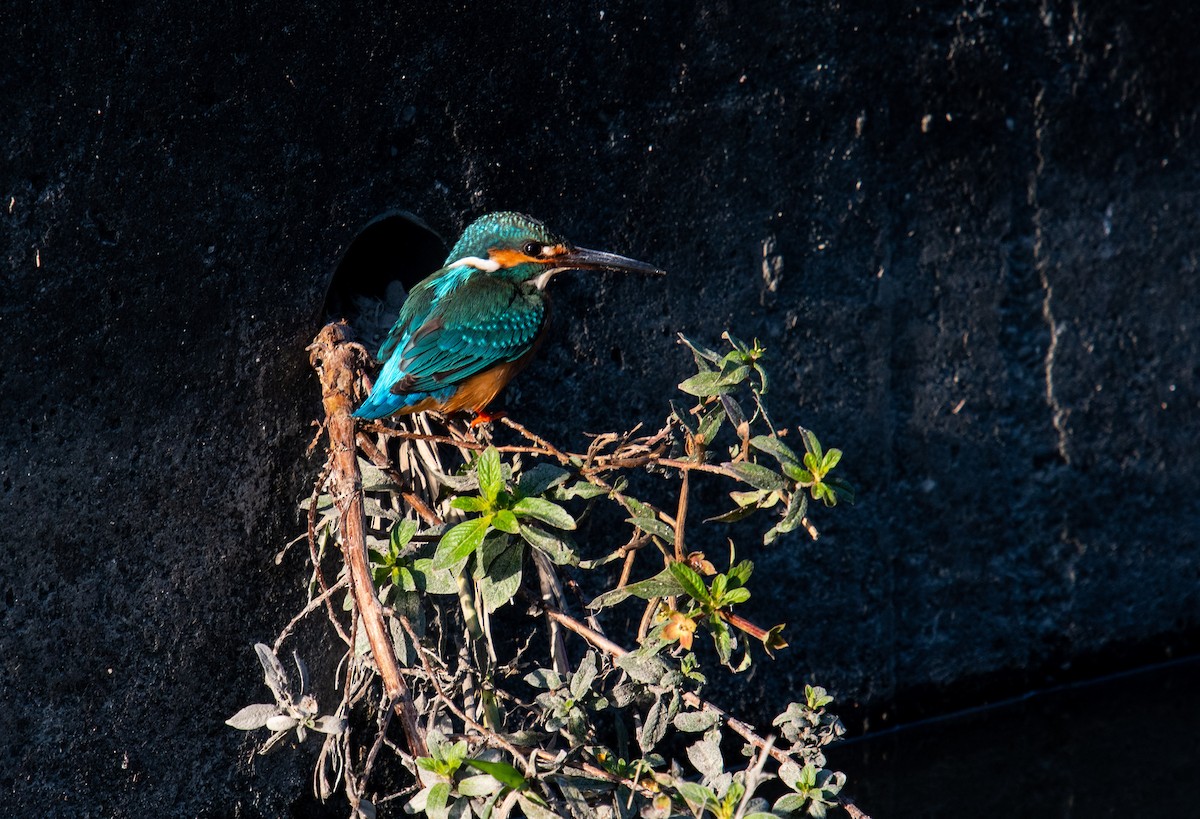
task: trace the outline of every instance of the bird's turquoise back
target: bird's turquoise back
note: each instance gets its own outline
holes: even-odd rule
[[[463,381],[497,364],[518,360],[533,348],[547,315],[543,298],[535,288],[485,274],[466,266],[444,268],[416,286],[406,299],[397,322],[378,353],[385,363],[371,395],[354,414],[362,418],[381,418],[431,398],[444,403]]]

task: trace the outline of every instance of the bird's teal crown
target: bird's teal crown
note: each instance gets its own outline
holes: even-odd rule
[[[449,267],[465,260],[474,260],[467,263],[478,267],[478,261],[496,261],[499,267],[489,271],[492,275],[518,281],[525,281],[536,276],[545,270],[547,259],[537,262],[525,260],[532,248],[571,247],[568,242],[550,231],[537,219],[515,212],[496,212],[479,217],[466,228],[446,259],[445,265]],[[507,253],[494,254],[494,251],[511,251]]]

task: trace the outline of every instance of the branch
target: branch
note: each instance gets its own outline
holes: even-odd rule
[[[428,756],[425,738],[407,685],[400,673],[395,653],[373,585],[366,554],[362,485],[357,459],[355,422],[351,414],[368,356],[362,347],[349,342],[345,322],[325,325],[310,347],[310,362],[319,375],[326,418],[331,465],[330,492],[337,507],[344,555],[350,573],[352,592],[390,703],[396,708],[412,755],[417,757]]]

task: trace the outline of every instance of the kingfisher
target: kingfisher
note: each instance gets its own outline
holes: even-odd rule
[[[554,275],[566,270],[603,270],[660,276],[666,273],[651,265],[611,253],[580,248],[548,230],[540,221],[516,212],[497,212],[480,217],[468,226],[451,251],[443,267],[413,287],[377,356],[384,364],[369,396],[353,414],[358,418],[375,419],[430,410],[448,413],[466,410],[476,413],[472,425],[492,420],[496,416],[487,412],[487,406],[531,359],[546,332],[548,312],[545,288]]]

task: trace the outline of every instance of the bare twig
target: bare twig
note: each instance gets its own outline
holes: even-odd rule
[[[406,683],[400,673],[395,654],[374,589],[366,553],[362,487],[355,447],[355,422],[350,412],[357,398],[356,385],[360,383],[367,356],[361,346],[349,343],[344,322],[331,324],[323,328],[310,347],[312,364],[320,376],[332,464],[330,490],[338,510],[344,555],[350,574],[352,592],[390,703],[397,708],[411,753],[415,756],[428,755],[424,731],[421,727]]]
[[[279,634],[273,646],[273,650],[277,655],[282,644],[287,638],[296,625],[305,617],[318,607],[328,602],[333,593],[347,585],[349,581],[347,577],[342,577],[332,586],[310,601],[301,612],[294,616]],[[352,645],[349,641],[352,638],[347,637],[347,642]],[[339,625],[335,619],[334,624]]]
[[[325,603],[329,620],[343,641],[349,645],[353,645],[351,639],[345,632],[334,610],[330,597],[330,588],[325,579],[321,567],[320,555],[317,548],[316,539],[316,510],[321,491],[329,477],[332,466],[332,460],[327,460],[310,496],[307,518],[307,537],[314,574],[322,591],[321,596]]]
[[[684,529],[688,507],[689,485],[689,471],[685,470],[681,474],[681,486],[676,517],[674,545],[675,561],[684,561]]]

